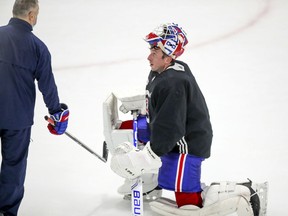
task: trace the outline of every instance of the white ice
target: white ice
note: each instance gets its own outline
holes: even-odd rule
[[[288,169],[288,126],[288,75],[288,0],[282,0],[165,0],[121,0],[87,0],[83,1],[57,0],[41,0],[38,22],[33,32],[46,43],[52,55],[52,63],[61,101],[68,104],[71,112],[68,131],[101,155],[103,140],[102,103],[111,91],[122,89],[132,89],[145,86],[147,76],[150,69],[147,59],[149,51],[143,37],[161,23],[174,22],[182,26],[188,34],[189,43],[186,52],[179,59],[188,63],[204,94],[209,108],[214,131],[214,136],[211,157],[204,162],[202,169],[202,181],[208,184],[214,181],[244,181],[248,178],[256,182],[269,181],[268,216],[282,216],[288,213],[287,197]],[[49,134],[43,117],[48,113],[38,90],[35,112],[35,118],[28,162],[25,196],[19,211],[19,216],[80,216],[131,215],[130,202],[124,201],[116,190],[124,181],[110,170],[109,161],[105,164],[66,136],[54,136]],[[11,17],[13,0],[0,0],[0,25],[5,25]],[[145,215],[156,215],[145,205]],[[164,195],[173,198],[173,194],[164,191]]]

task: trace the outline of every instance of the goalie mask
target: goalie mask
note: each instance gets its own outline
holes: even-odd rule
[[[186,34],[182,28],[177,25],[179,24],[170,23],[166,23],[168,24],[163,24],[158,27],[152,32],[148,34],[145,38],[145,41],[149,43],[151,47],[159,47],[166,55],[170,56],[174,59],[175,59],[181,55],[184,51],[184,47],[187,45],[188,41],[186,35]]]

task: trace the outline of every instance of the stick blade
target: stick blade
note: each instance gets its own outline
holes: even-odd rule
[[[104,140],[103,144],[102,157],[103,158],[106,160],[107,163],[109,151],[107,145],[107,144]]]

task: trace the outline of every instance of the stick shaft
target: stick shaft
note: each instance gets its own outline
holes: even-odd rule
[[[140,175],[139,177],[132,181],[131,190],[131,194],[132,214],[134,216],[142,216],[144,215],[143,206],[143,196],[142,179]],[[138,148],[138,139],[137,134],[138,130],[137,115],[137,111],[132,111],[133,117],[133,143],[136,148]]]
[[[102,161],[106,163],[107,161],[107,160],[99,155],[87,146],[74,136],[67,131],[66,130],[65,135],[66,135],[78,144],[88,151],[92,154],[99,158]]]
[[[82,142],[70,133],[67,131],[63,132],[71,139],[81,146],[92,154],[96,156],[99,159],[105,163],[107,162],[107,158],[102,157],[95,152]],[[49,122],[50,124],[54,126],[55,124],[54,120],[50,118],[47,116],[45,116],[45,120]],[[108,150],[104,149],[103,150],[103,155],[108,156],[107,152],[106,151]]]

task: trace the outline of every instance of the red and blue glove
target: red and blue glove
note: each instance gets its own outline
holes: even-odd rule
[[[47,127],[51,134],[57,135],[61,135],[62,134],[66,131],[68,124],[69,113],[68,106],[65,104],[61,103],[61,111],[54,114],[50,115],[49,123]]]

